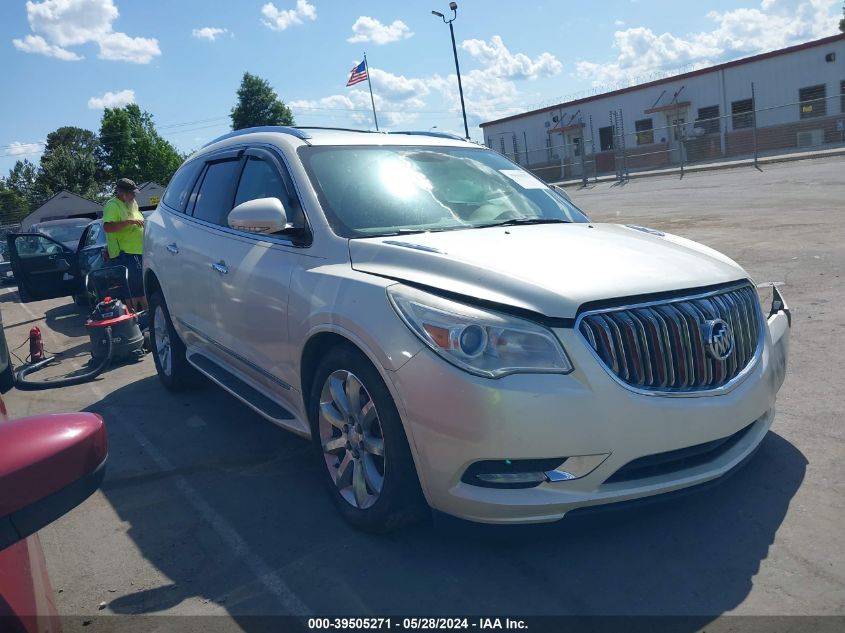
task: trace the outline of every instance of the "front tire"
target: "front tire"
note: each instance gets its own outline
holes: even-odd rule
[[[347,521],[359,529],[374,533],[385,533],[423,518],[426,513],[426,507],[400,416],[388,389],[376,369],[360,351],[350,346],[341,346],[330,350],[317,367],[312,384],[308,407],[314,448],[322,475],[336,506]]]
[[[150,331],[150,345],[158,375],[162,382],[170,391],[177,392],[187,389],[195,385],[197,376],[196,370],[189,364],[186,358],[186,349],[174,328],[165,302],[162,293],[158,290],[150,297],[149,306],[149,312],[152,316]]]

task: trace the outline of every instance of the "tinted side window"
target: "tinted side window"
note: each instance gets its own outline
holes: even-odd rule
[[[193,187],[194,181],[201,163],[195,160],[194,162],[183,165],[176,173],[171,180],[164,195],[162,202],[169,207],[180,211],[184,211],[188,197]]]
[[[206,170],[197,195],[193,211],[193,216],[204,221],[223,226],[227,226],[227,216],[232,207],[232,192],[240,163],[237,159],[209,163]]]
[[[54,254],[62,254],[65,250],[61,245],[44,236],[30,235],[22,235],[15,238],[15,248],[20,258],[26,258]]]
[[[247,201],[267,197],[276,197],[287,206],[287,197],[284,185],[274,167],[260,158],[250,156],[243,170],[235,199],[235,206]]]
[[[101,225],[98,223],[94,223],[89,227],[83,247],[87,247],[97,245],[101,243],[105,244],[106,240]]]

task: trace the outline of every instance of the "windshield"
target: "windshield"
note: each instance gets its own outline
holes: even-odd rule
[[[36,225],[36,231],[60,242],[78,242],[85,228],[92,221],[86,218],[79,221],[79,223],[65,223],[50,225]]]
[[[480,148],[444,147],[302,147],[300,154],[334,231],[344,237],[366,237],[413,232],[474,228],[491,225],[542,222],[587,222],[587,218],[572,204],[535,177],[495,152]]]

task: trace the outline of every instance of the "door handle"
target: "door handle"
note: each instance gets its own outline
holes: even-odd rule
[[[179,249],[176,243],[175,242],[167,245],[166,248],[170,253],[174,255],[179,253]]]
[[[225,263],[222,259],[221,261],[216,263],[212,263],[211,266],[215,271],[222,275],[228,274],[228,268]]]

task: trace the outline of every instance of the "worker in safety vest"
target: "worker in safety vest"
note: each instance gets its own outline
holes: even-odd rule
[[[116,182],[115,195],[105,205],[103,211],[103,219],[106,236],[110,265],[121,265],[127,267],[130,292],[128,303],[138,310],[146,310],[147,306],[143,288],[142,265],[144,226],[144,219],[135,199],[138,189],[133,180],[122,178]]]

